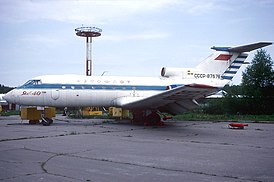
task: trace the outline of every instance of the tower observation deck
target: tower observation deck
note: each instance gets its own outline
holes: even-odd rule
[[[102,29],[95,27],[78,27],[80,28],[76,28],[75,31],[77,36],[86,37],[86,76],[91,76],[92,74],[92,37],[97,37],[101,36]]]

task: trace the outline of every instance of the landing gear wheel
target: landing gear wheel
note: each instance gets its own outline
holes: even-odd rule
[[[43,118],[42,116],[42,125],[44,126],[48,126],[52,124],[53,122],[53,120],[49,118]]]
[[[146,121],[144,124],[146,125],[155,126],[163,126],[164,124],[161,120],[161,119],[160,115],[155,112],[153,112],[147,116]]]
[[[29,120],[29,124],[32,125],[39,124],[39,120]]]
[[[159,114],[155,111],[150,111],[150,110],[146,112],[146,111],[139,110],[133,112],[133,116],[132,123],[135,124],[143,125],[148,126],[163,126],[164,124],[161,120],[161,118]]]
[[[143,111],[136,111],[131,114],[133,114],[133,118],[131,122],[133,123],[131,124],[143,125],[145,121],[145,117],[143,115]]]

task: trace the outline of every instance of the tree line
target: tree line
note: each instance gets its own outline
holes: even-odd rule
[[[5,86],[0,84],[0,94],[6,93],[15,88]]]
[[[209,114],[258,114],[256,115],[265,114],[274,114],[274,74],[272,58],[270,56],[265,50],[261,49],[256,52],[256,53],[251,63],[242,74],[242,83],[239,85],[229,86],[225,86],[223,90],[225,91],[224,98],[220,99],[214,99],[210,100],[203,105],[202,111]]]

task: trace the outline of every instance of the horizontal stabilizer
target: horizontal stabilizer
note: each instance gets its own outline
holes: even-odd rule
[[[271,42],[258,42],[260,43],[256,43],[242,46],[235,47],[229,48],[229,51],[232,52],[238,52],[240,53],[245,52],[249,52],[253,50],[261,48],[272,44]]]
[[[271,42],[257,42],[259,43],[255,43],[241,46],[235,47],[215,47],[215,46],[211,48],[217,51],[221,51],[234,52],[240,53],[253,51],[253,50],[261,48],[272,44]]]

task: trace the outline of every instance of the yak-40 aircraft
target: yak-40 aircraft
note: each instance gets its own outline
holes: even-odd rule
[[[91,76],[69,75],[49,75],[36,77],[28,81],[23,85],[7,93],[4,97],[8,102],[26,106],[38,106],[42,107],[46,106],[61,107],[83,107],[87,106],[106,107],[118,107],[130,110],[133,114],[133,120],[155,123],[161,122],[160,113],[168,113],[174,115],[197,108],[198,104],[196,100],[205,97],[214,93],[229,83],[243,64],[248,55],[247,52],[270,45],[270,42],[260,42],[256,43],[234,47],[211,47],[216,51],[194,68],[174,68],[164,67],[162,68],[160,77],[130,77],[108,76]]]

